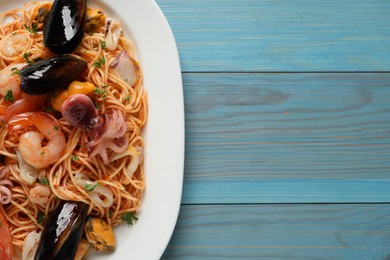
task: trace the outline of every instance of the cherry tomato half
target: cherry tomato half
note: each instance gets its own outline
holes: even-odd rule
[[[0,212],[0,259],[5,260],[12,260],[12,254],[13,252],[12,248],[11,237],[9,231],[7,222],[4,217],[1,211]]]

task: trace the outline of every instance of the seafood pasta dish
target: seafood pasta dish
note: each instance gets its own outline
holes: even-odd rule
[[[9,10],[0,14],[0,259],[84,259],[92,249],[106,255],[115,250],[116,242],[113,227],[120,224],[129,225],[136,223],[145,184],[143,165],[144,144],[141,132],[147,120],[147,96],[143,86],[141,67],[135,57],[135,47],[132,41],[124,35],[120,21],[106,16],[103,10],[93,8],[87,5],[87,0],[56,0],[52,2],[30,2],[17,9]]]

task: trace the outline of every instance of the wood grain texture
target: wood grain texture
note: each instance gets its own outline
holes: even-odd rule
[[[390,203],[390,192],[390,72],[390,37],[390,2],[385,0],[331,0],[327,1],[285,0],[193,0],[189,1],[169,0],[156,0],[170,23],[178,45],[183,72],[186,116],[186,162],[182,206],[178,224],[163,259],[332,259],[375,260],[390,259]],[[369,202],[374,204],[356,204],[361,202]]]
[[[299,259],[323,260],[334,259],[375,260],[390,259],[390,205],[296,205],[222,205],[183,206],[173,238],[164,254],[162,259],[270,259],[274,260]]]
[[[288,1],[284,0],[212,0],[195,0],[191,1],[171,0],[157,0],[173,30],[180,52],[182,67],[184,71],[334,71],[390,71],[390,2],[386,0],[341,0],[315,0],[311,1],[301,0]]]
[[[216,203],[278,203],[353,202],[390,202],[390,73],[319,73],[279,74],[275,73],[263,74],[185,73],[184,77],[186,114],[186,155],[183,203],[187,204]]]

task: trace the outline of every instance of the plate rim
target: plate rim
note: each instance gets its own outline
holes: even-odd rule
[[[164,32],[161,36],[165,36],[165,51],[169,46],[170,60],[170,65],[165,68],[174,66],[176,79],[176,101],[180,110],[175,110],[176,116],[181,120],[176,122],[178,131],[175,135],[177,148],[181,150],[177,153],[181,156],[176,161],[177,168],[180,174],[176,176],[176,185],[181,184],[176,187],[175,196],[171,197],[176,200],[171,205],[171,220],[166,229],[165,238],[159,246],[159,249],[151,250],[142,255],[142,259],[160,259],[167,247],[173,234],[180,212],[184,177],[185,155],[185,119],[184,92],[179,53],[175,38],[172,30],[162,10],[154,0],[134,0],[130,1],[122,0],[113,1],[107,0],[100,0],[116,11],[120,19],[125,21],[125,8],[121,9],[121,3],[124,5],[134,3],[142,3],[143,6],[147,6],[154,11],[155,19],[151,20],[151,14],[148,14],[150,24],[146,25],[150,28],[154,26],[159,29],[160,33]],[[139,33],[135,31],[140,27],[129,28],[134,38],[135,45],[140,54],[140,62],[143,66],[145,79],[145,89],[148,91],[149,99],[151,98],[146,76],[147,72],[143,60],[146,55],[142,51],[143,44],[137,44]],[[146,147],[145,149],[147,154],[151,142],[147,142],[148,132],[155,120],[149,120],[153,115],[149,113],[149,118],[146,126],[144,130]],[[147,203],[148,196],[148,186],[152,185],[146,178],[146,187],[145,196],[142,202]],[[143,216],[140,215],[145,211],[145,203],[141,207],[139,219],[142,221]],[[109,259],[122,259],[122,255],[112,255]],[[156,104],[149,102],[149,112],[152,112],[152,106]],[[137,223],[132,229],[136,228],[141,223]],[[145,155],[146,160],[152,157]],[[145,164],[145,172],[147,172],[147,168]],[[160,37],[160,45],[162,39]],[[108,259],[103,257],[100,259]]]

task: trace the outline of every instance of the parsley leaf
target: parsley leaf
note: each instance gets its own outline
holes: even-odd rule
[[[53,129],[57,131],[59,131],[59,127],[57,126],[53,126]]]
[[[38,214],[37,218],[37,222],[38,224],[42,224],[43,220],[44,220],[45,216],[43,212],[39,211]]]
[[[74,155],[72,155],[70,156],[71,160],[76,161],[80,160],[79,159],[78,156]]]
[[[24,57],[26,61],[28,64],[32,64],[34,62],[29,59],[29,57],[33,54],[29,53],[24,53]]]
[[[105,64],[105,57],[103,57],[99,60],[98,60],[95,62],[93,64],[94,67],[101,68],[102,65]]]
[[[38,62],[43,60],[43,58],[39,57],[32,60],[35,62]]]
[[[126,224],[133,225],[133,221],[138,220],[138,219],[134,214],[133,212],[126,212],[122,214],[121,219],[126,222],[128,223]]]
[[[98,186],[100,185],[98,183],[94,183],[92,184],[88,184],[84,185],[84,189],[89,192],[91,192]]]
[[[101,107],[100,103],[99,103],[95,101],[94,100],[94,104],[96,108],[96,109],[100,109]]]
[[[8,90],[6,95],[2,98],[5,98],[3,99],[9,101],[13,103],[14,101],[14,97],[12,91],[13,90]]]
[[[20,71],[15,67],[10,70],[13,72],[11,75],[12,76],[16,74],[20,74]]]
[[[40,179],[39,180],[39,181],[42,185],[49,186],[49,184],[50,184],[48,179],[46,178],[42,178]]]
[[[48,107],[44,110],[48,113],[54,112],[54,109],[52,107]]]
[[[131,96],[129,95],[128,96],[127,94],[126,99],[128,102],[131,98]]]
[[[31,28],[25,24],[24,25],[25,29],[31,33],[36,34],[37,34],[38,30],[38,29],[34,23]]]
[[[29,52],[25,53],[24,54],[24,58],[28,64],[32,64],[36,62],[38,62],[44,60],[40,57],[36,58],[32,60],[29,59],[30,55],[31,56],[33,55]]]
[[[102,89],[100,89],[97,87],[95,87],[94,92],[97,96],[98,95],[106,93],[106,90]],[[103,87],[104,89],[104,86]]]
[[[106,90],[104,89],[100,89],[96,87],[94,90],[94,93],[97,95],[103,94],[102,97],[102,98],[106,98],[107,97],[106,92]],[[103,88],[105,88],[108,86],[103,86]]]
[[[103,50],[106,49],[106,42],[105,42],[101,40],[100,39],[101,46]]]

